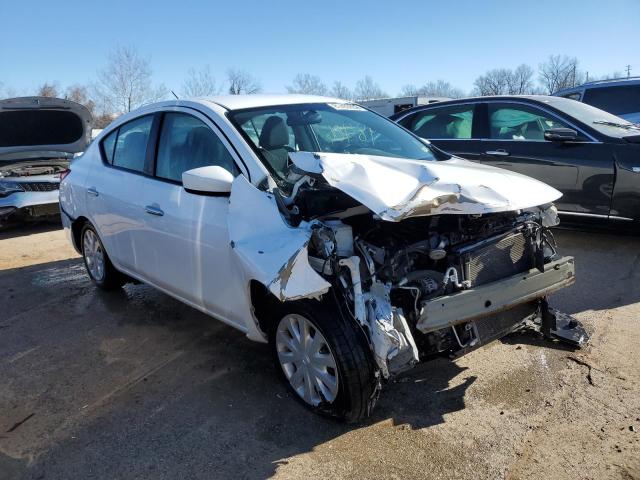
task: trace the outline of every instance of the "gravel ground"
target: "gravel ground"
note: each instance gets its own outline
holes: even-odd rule
[[[563,253],[576,256],[578,283],[553,297],[552,305],[579,318],[593,335],[589,348],[574,351],[529,333],[517,333],[454,361],[439,359],[423,364],[384,388],[373,418],[361,425],[347,426],[313,416],[292,399],[279,381],[265,345],[252,343],[240,333],[144,285],[128,285],[121,291],[107,294],[93,288],[78,257],[57,227],[31,226],[0,233],[0,405],[0,480],[19,478],[46,479],[139,478],[440,478],[575,479],[640,478],[640,309],[640,238],[565,231],[556,232]]]

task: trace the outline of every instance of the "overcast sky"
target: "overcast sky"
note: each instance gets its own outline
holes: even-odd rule
[[[152,61],[155,81],[179,92],[188,68],[209,65],[220,82],[229,67],[244,68],[259,78],[265,92],[283,92],[297,72],[318,74],[329,85],[336,79],[351,87],[367,73],[390,94],[395,94],[407,83],[420,84],[441,78],[468,92],[475,78],[489,69],[528,63],[534,68],[549,55],[557,53],[578,57],[582,68],[592,76],[624,71],[626,64],[632,64],[632,74],[640,75],[640,0],[486,1],[312,1],[174,1],[112,0],[105,2],[70,0],[60,1],[0,0],[0,81],[20,94],[29,93],[44,81],[57,82],[62,86],[90,82],[104,65],[109,51],[117,44],[134,46]]]

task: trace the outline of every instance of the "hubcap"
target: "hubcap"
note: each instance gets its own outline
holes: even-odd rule
[[[104,278],[104,254],[102,246],[96,234],[91,230],[89,229],[85,231],[83,242],[83,252],[88,270],[93,279],[97,281],[102,281]]]
[[[305,317],[295,314],[289,314],[282,318],[278,326],[276,337],[276,345],[279,361],[285,375],[293,388],[306,403],[316,406],[325,401],[329,403],[335,401],[338,391],[338,374],[335,360],[326,340],[317,328]]]

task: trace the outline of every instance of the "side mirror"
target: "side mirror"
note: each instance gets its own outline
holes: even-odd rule
[[[552,128],[554,129],[544,130],[544,136],[545,140],[552,141],[562,142],[569,141],[573,141],[577,140],[578,136],[577,132],[575,130],[568,128]]]
[[[233,175],[227,170],[219,166],[206,166],[189,170],[182,173],[182,177],[183,187],[188,191],[193,193],[216,194],[228,194],[231,190],[231,186],[234,179]]]

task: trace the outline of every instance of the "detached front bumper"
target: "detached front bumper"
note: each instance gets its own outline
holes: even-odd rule
[[[542,298],[551,293],[573,284],[575,280],[574,257],[563,257],[545,265],[544,273],[535,268],[523,273],[502,279],[491,283],[430,300],[424,303],[416,328],[423,333],[427,333],[500,313]]]

